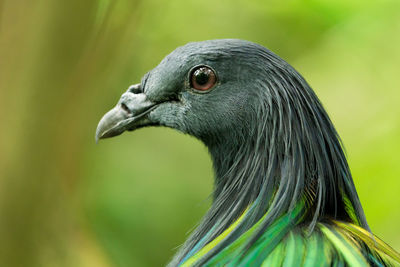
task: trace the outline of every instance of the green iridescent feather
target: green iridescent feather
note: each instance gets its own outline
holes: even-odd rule
[[[248,243],[251,238],[259,229],[265,216],[250,229],[202,266],[265,266],[302,266],[307,267],[322,266],[400,266],[400,255],[382,241],[364,229],[351,223],[333,220],[329,220],[317,224],[311,233],[306,225],[301,223],[304,219],[300,216],[304,210],[304,204],[300,202],[292,212],[281,217],[269,227],[254,244],[248,247]],[[195,266],[205,254],[204,250],[201,250],[180,266]],[[243,219],[246,211],[234,225],[222,234],[225,238]],[[208,246],[205,250],[210,251],[212,247]],[[219,242],[209,244],[216,246]],[[220,243],[224,239],[217,239]]]

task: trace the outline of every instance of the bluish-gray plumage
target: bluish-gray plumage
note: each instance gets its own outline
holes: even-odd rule
[[[303,259],[305,265],[312,263],[314,256],[307,257],[307,248],[317,250],[320,245],[328,242],[327,249],[331,262],[357,262],[358,253],[352,259],[351,252],[341,254],[336,245],[347,244],[338,232],[335,221],[348,222],[369,230],[338,135],[329,118],[315,94],[301,75],[285,61],[264,47],[247,41],[229,39],[190,43],[173,51],[155,68],[145,75],[140,84],[130,88],[122,97],[117,106],[104,117],[100,123],[96,134],[98,138],[110,137],[125,131],[151,125],[167,126],[200,139],[209,149],[215,172],[215,186],[212,206],[169,265],[176,266],[192,260],[195,266],[221,263],[235,265],[247,264],[257,266],[278,256],[279,265],[284,263],[286,255],[283,250],[288,254],[286,264],[297,257]],[[201,92],[192,88],[190,76],[196,66],[207,66],[215,71],[217,82],[208,92]],[[362,240],[354,237],[360,247],[357,251],[369,251]],[[370,259],[366,255],[365,262],[382,261],[377,255]],[[300,247],[305,251],[301,255],[294,252]],[[310,246],[305,243],[310,236]],[[298,212],[294,217],[290,217],[294,211]],[[236,253],[241,256],[229,258]]]

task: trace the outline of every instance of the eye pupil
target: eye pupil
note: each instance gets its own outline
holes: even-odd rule
[[[200,91],[206,91],[213,87],[215,85],[216,81],[216,76],[214,72],[210,67],[205,66],[201,66],[196,68],[191,72],[191,79],[190,77],[191,87],[193,88]]]
[[[197,70],[194,75],[195,75],[196,82],[200,85],[203,85],[207,83],[209,79],[209,72],[204,68],[200,68],[202,69]]]

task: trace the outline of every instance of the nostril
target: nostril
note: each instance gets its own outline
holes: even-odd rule
[[[121,103],[121,108],[126,112],[129,114],[131,114],[131,111],[129,109],[126,105],[127,104]]]
[[[136,85],[132,85],[128,88],[128,92],[130,92],[136,94],[142,93],[142,92],[140,84],[134,84]]]

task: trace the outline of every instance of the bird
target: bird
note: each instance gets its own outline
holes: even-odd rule
[[[211,206],[199,223],[170,261],[167,266],[368,266],[400,266],[400,254],[372,233],[369,227],[354,184],[341,140],[327,113],[313,90],[304,78],[287,62],[263,46],[249,41],[234,39],[217,39],[190,43],[177,48],[168,55],[153,69],[143,76],[140,83],[131,86],[122,95],[116,106],[103,116],[96,129],[96,141],[148,126],[162,126],[171,128],[199,139],[207,148],[213,163],[214,181]]]

